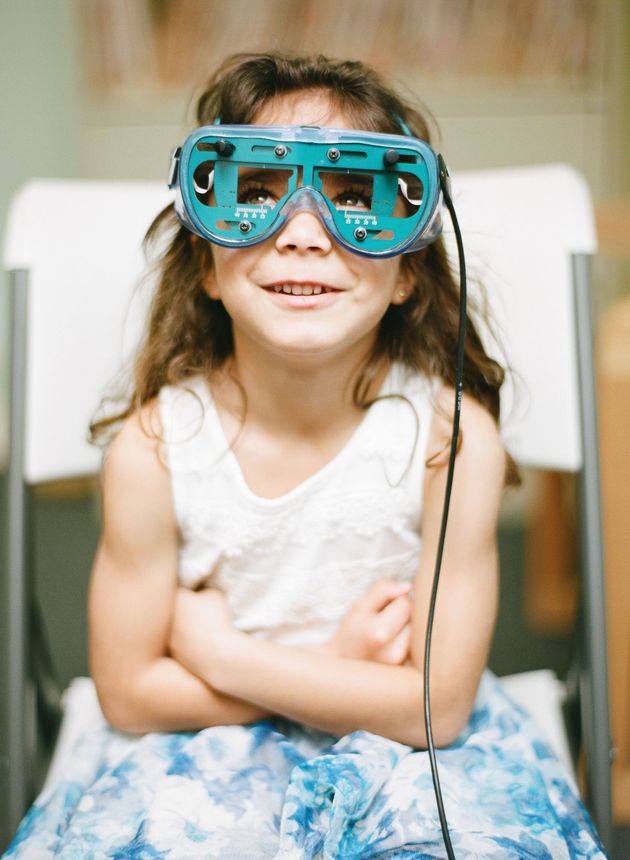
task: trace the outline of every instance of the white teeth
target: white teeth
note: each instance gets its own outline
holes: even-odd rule
[[[316,285],[294,285],[288,284],[286,285],[274,285],[273,288],[276,293],[283,293],[288,295],[303,296],[320,295],[321,293],[330,292],[329,288]]]
[[[330,293],[332,288],[328,287],[315,286],[311,284],[274,284],[273,289],[275,293],[283,293],[288,296],[318,296],[324,293]]]

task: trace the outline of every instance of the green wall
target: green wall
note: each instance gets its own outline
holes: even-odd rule
[[[11,195],[30,177],[76,176],[80,171],[81,85],[77,9],[73,0],[0,0],[0,237],[3,233]],[[8,279],[3,272],[0,276],[0,534],[2,550],[0,557],[0,687],[5,690],[9,645],[6,639],[6,583],[5,579],[6,513],[7,508],[4,451],[6,447],[8,407],[8,362],[9,320]],[[10,824],[6,819],[6,759],[5,698],[2,694],[0,703],[0,851],[9,835]]]
[[[73,0],[0,0],[0,236],[4,236],[6,217],[12,195],[30,177],[76,176],[80,169],[81,86],[77,8]],[[5,278],[2,283],[0,299],[0,393],[2,399],[0,439],[6,427],[6,400],[8,384],[7,339],[9,313]]]

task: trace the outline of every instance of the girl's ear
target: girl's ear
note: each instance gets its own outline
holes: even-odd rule
[[[214,261],[211,253],[208,249],[208,243],[202,244],[198,236],[191,234],[190,239],[195,260],[197,264],[201,269],[205,269],[205,273],[202,277],[202,285],[205,293],[212,299],[220,299],[217,286],[214,268]]]
[[[204,290],[209,297],[214,300],[220,300],[220,292],[217,283],[214,266],[210,266],[203,278],[203,286]]]
[[[404,260],[401,260],[395,290],[392,298],[391,303],[395,305],[401,305],[409,298],[413,290],[415,278],[412,268],[406,265]]]

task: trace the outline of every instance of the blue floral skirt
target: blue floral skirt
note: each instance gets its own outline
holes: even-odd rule
[[[4,857],[33,859],[57,857],[80,860],[103,858],[220,858],[224,860],[356,860],[370,858],[445,858],[427,753],[362,731],[338,738],[277,717],[246,726],[213,727],[196,733],[154,733],[132,738],[107,728],[82,738],[62,779],[33,805]],[[469,723],[457,742],[437,753],[441,785],[455,856],[459,858],[551,858],[606,858],[592,824],[563,768],[527,717],[506,695],[490,673],[485,673]]]

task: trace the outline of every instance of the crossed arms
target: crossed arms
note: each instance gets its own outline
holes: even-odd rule
[[[426,745],[422,713],[424,635],[444,489],[446,467],[426,469],[422,531],[423,549],[411,599],[396,583],[381,582],[350,610],[329,642],[316,649],[299,649],[253,638],[233,627],[224,596],[213,590],[196,593],[177,587],[177,537],[168,473],[156,455],[156,441],[145,434],[136,417],[129,419],[110,448],[103,475],[103,534],[95,562],[89,598],[91,668],[105,715],[114,726],[129,731],[174,731],[226,724],[243,724],[276,713],[338,735],[361,728],[419,748]],[[457,463],[432,646],[431,695],[435,742],[443,746],[455,738],[467,720],[486,660],[495,619],[498,584],[495,535],[505,456],[493,421],[479,404],[465,397],[462,415],[463,441]],[[441,450],[450,430],[448,421],[435,412],[429,450]]]

